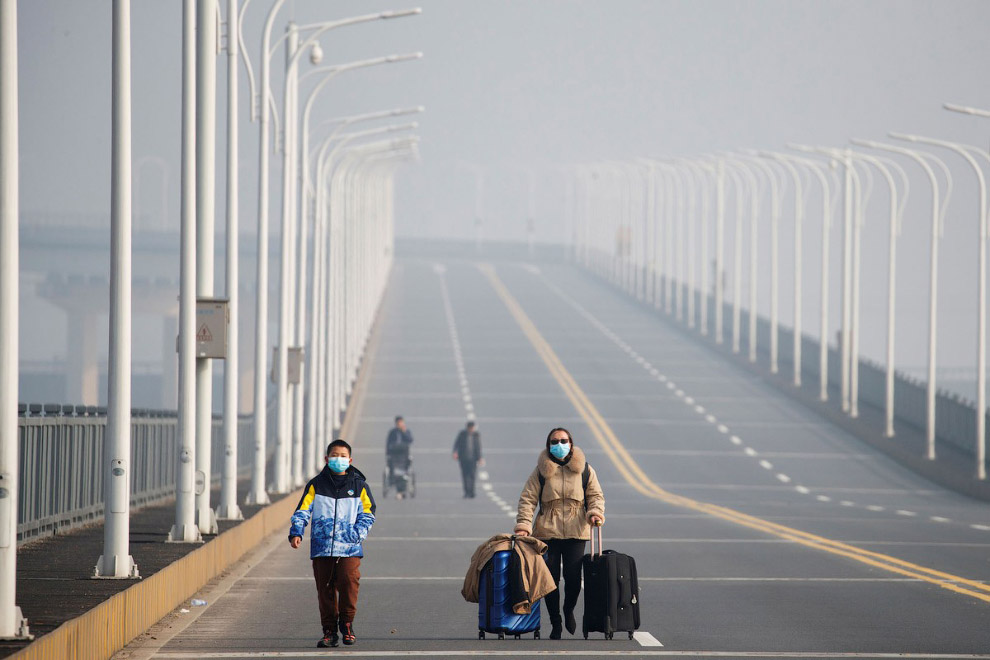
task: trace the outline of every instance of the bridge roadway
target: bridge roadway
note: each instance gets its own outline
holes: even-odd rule
[[[371,353],[366,391],[359,394],[354,460],[380,492],[384,438],[395,414],[404,414],[414,434],[418,496],[413,500],[378,499],[378,518],[365,547],[355,646],[318,651],[319,621],[308,553],[291,550],[282,535],[270,539],[242,567],[203,593],[210,605],[171,616],[118,655],[122,658],[299,658],[329,655],[373,657],[567,654],[586,657],[990,657],[990,510],[987,505],[941,489],[907,471],[666,324],[650,311],[570,267],[496,263],[490,272],[471,263],[404,260],[394,270]],[[542,640],[477,640],[476,609],[458,594],[471,552],[485,537],[511,530],[516,500],[550,427],[567,426],[599,472],[606,496],[606,546],[635,555],[639,568],[644,636],[635,640],[570,637],[550,642],[545,616]],[[470,408],[477,416],[488,462],[477,500],[464,499],[450,447]]]

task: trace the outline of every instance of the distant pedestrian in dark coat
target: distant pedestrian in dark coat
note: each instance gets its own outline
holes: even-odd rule
[[[475,498],[476,468],[484,464],[480,436],[475,421],[467,421],[466,428],[460,431],[453,446],[453,459],[459,461],[465,498]]]

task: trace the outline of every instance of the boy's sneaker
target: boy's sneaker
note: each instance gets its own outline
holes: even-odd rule
[[[352,645],[355,643],[356,639],[353,628],[352,623],[349,622],[341,624],[343,643],[346,645]]]
[[[328,648],[337,647],[339,642],[339,637],[336,631],[325,630],[322,640],[321,638],[317,643],[317,648]]]

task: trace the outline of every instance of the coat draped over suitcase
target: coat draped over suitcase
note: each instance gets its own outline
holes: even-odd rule
[[[514,550],[517,556],[522,588],[525,597],[511,604],[513,611],[520,614],[529,613],[531,605],[556,588],[555,584],[543,557],[547,549],[547,545],[535,537],[515,537]],[[464,581],[461,594],[467,602],[477,603],[479,599],[479,581],[482,570],[496,552],[509,550],[512,545],[513,536],[509,534],[500,534],[490,538],[479,546],[472,556]]]

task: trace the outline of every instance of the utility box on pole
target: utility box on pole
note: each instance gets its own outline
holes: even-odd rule
[[[220,299],[198,298],[197,302],[196,317],[196,358],[226,359],[229,316],[227,299]]]

